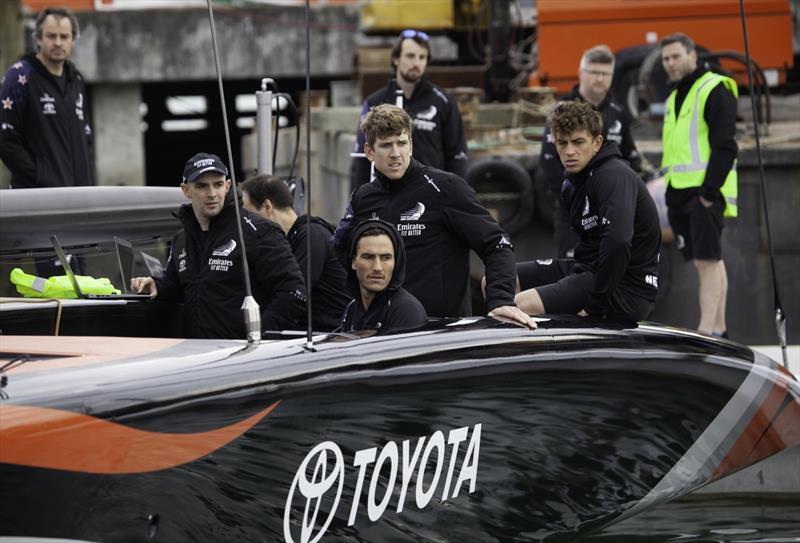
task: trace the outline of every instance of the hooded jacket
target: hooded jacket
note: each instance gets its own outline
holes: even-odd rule
[[[345,250],[349,245],[352,228],[367,218],[379,218],[393,224],[403,239],[408,257],[406,289],[422,303],[430,317],[451,317],[472,315],[469,289],[470,249],[475,251],[486,265],[486,312],[505,305],[514,305],[515,277],[515,259],[511,242],[508,236],[479,201],[475,192],[461,177],[423,165],[412,158],[403,178],[392,181],[379,172],[373,182],[363,185],[353,193],[345,216],[340,222],[332,241],[342,260],[346,258]]]
[[[623,296],[633,296],[651,303],[656,300],[661,234],[657,209],[644,183],[621,158],[618,146],[614,143],[605,142],[583,170],[567,177],[561,191],[562,204],[568,209],[572,228],[581,238],[575,250],[575,272],[588,271],[594,273],[594,286],[586,306],[588,314],[603,316],[616,313],[629,314],[629,308],[620,307],[618,289]]]
[[[455,100],[423,76],[416,85],[410,98],[403,100],[403,108],[414,121],[412,136],[414,158],[426,165],[465,177],[467,169],[468,150],[462,120]],[[357,128],[354,152],[364,153],[365,136],[360,129],[360,122],[372,107],[386,103],[395,104],[398,87],[395,79],[391,79],[388,85],[372,94],[365,100]],[[351,186],[355,188],[370,181],[370,163],[366,158],[360,157],[353,160]]]
[[[28,54],[11,66],[3,79],[0,97],[3,106],[0,110],[0,157],[11,172],[11,188],[22,188],[95,185],[91,126],[89,120],[89,109],[83,77],[71,61],[64,62],[64,89],[34,54]]]
[[[164,277],[156,279],[157,299],[184,302],[185,337],[242,339],[246,337],[241,306],[246,293],[241,265],[241,252],[232,197],[229,192],[221,212],[211,219],[208,232],[202,231],[190,203],[181,206],[177,214],[184,227],[173,239]],[[282,230],[275,224],[242,209],[242,229],[245,241],[253,295],[260,307],[262,330],[280,330],[295,327],[305,306],[305,287],[302,275]]]
[[[392,241],[395,253],[395,264],[392,276],[386,288],[375,296],[366,312],[363,306],[359,281],[355,271],[350,267],[348,271],[347,285],[353,299],[345,310],[339,331],[348,332],[367,329],[374,329],[382,331],[393,330],[405,330],[421,327],[427,323],[427,315],[421,303],[412,295],[402,287],[405,276],[405,251],[403,243],[395,228],[390,224],[380,220],[368,220],[359,224],[354,230],[348,253],[351,263],[356,254],[357,241],[365,231],[376,228],[384,231]]]
[[[328,242],[335,228],[322,219],[312,215],[309,228],[307,224],[307,215],[300,215],[286,234],[301,272],[305,276],[307,272],[308,255],[307,242],[310,231],[312,274],[306,283],[312,295],[312,326],[314,330],[330,332],[339,326],[343,312],[351,298],[346,291],[346,272]],[[305,328],[307,319],[306,312],[302,313],[298,327]]]

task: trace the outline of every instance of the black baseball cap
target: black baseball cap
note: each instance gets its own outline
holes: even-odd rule
[[[216,172],[228,176],[228,169],[222,161],[217,155],[205,153],[198,153],[188,160],[184,168],[182,180],[183,183],[190,183],[194,181],[202,174],[208,172]]]

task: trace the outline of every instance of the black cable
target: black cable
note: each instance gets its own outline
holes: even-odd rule
[[[768,209],[766,187],[759,133],[759,122],[756,108],[753,84],[753,76],[746,22],[744,10],[744,0],[739,0],[745,50],[748,81],[753,118],[755,125],[755,141],[759,170],[763,209],[766,229],[774,298],[775,319],[776,329],[781,348],[784,366],[788,368],[788,359],[786,341],[786,319],[780,300],[770,222]]]

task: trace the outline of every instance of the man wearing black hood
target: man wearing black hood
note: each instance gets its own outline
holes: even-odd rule
[[[393,226],[381,220],[366,220],[355,228],[349,248],[350,264],[347,281],[348,287],[354,298],[345,310],[339,331],[348,332],[367,329],[385,330],[406,330],[423,326],[427,321],[427,315],[421,303],[412,295],[402,287],[405,274],[405,252],[402,240]]]
[[[566,174],[561,203],[568,210],[572,228],[580,237],[573,259],[552,259],[520,263],[517,268],[519,293],[514,300],[520,308],[531,314],[552,313],[584,314],[639,320],[648,317],[656,298],[658,265],[661,237],[658,214],[654,203],[644,183],[622,159],[616,143],[602,141],[602,118],[588,103],[569,101],[560,103],[554,110],[551,121],[556,147]]]
[[[391,66],[395,77],[386,86],[372,94],[364,102],[361,117],[357,126],[354,159],[351,169],[351,185],[354,189],[370,181],[370,162],[363,156],[366,139],[359,123],[374,106],[385,103],[399,105],[414,119],[413,136],[416,143],[413,155],[415,159],[426,165],[464,177],[467,169],[467,145],[462,121],[456,101],[439,87],[431,83],[424,74],[431,59],[430,38],[425,32],[409,29],[403,31],[397,39],[391,53]]]
[[[172,240],[165,276],[161,278],[139,277],[132,279],[131,288],[138,293],[146,292],[160,300],[184,302],[185,337],[244,339],[246,334],[241,306],[245,295],[240,243],[233,199],[229,192],[231,187],[227,168],[217,155],[198,153],[185,164],[181,188],[191,203],[182,206],[177,214],[184,227]],[[242,209],[241,222],[246,249],[253,296],[260,306],[262,330],[280,330],[294,328],[304,308],[305,290],[303,279],[288,242],[277,224]]]

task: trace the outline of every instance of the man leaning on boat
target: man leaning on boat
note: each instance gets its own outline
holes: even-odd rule
[[[159,300],[184,302],[184,325],[186,338],[245,338],[246,333],[240,309],[245,295],[241,256],[241,245],[237,231],[236,216],[227,167],[217,155],[200,153],[189,159],[184,168],[181,189],[190,202],[179,209],[178,216],[184,228],[173,238],[164,278],[138,277],[132,279],[131,288],[138,293],[145,292]],[[262,330],[283,330],[296,326],[305,306],[305,289],[303,277],[286,238],[278,225],[246,210],[241,210],[241,222],[254,296],[260,307]]]

